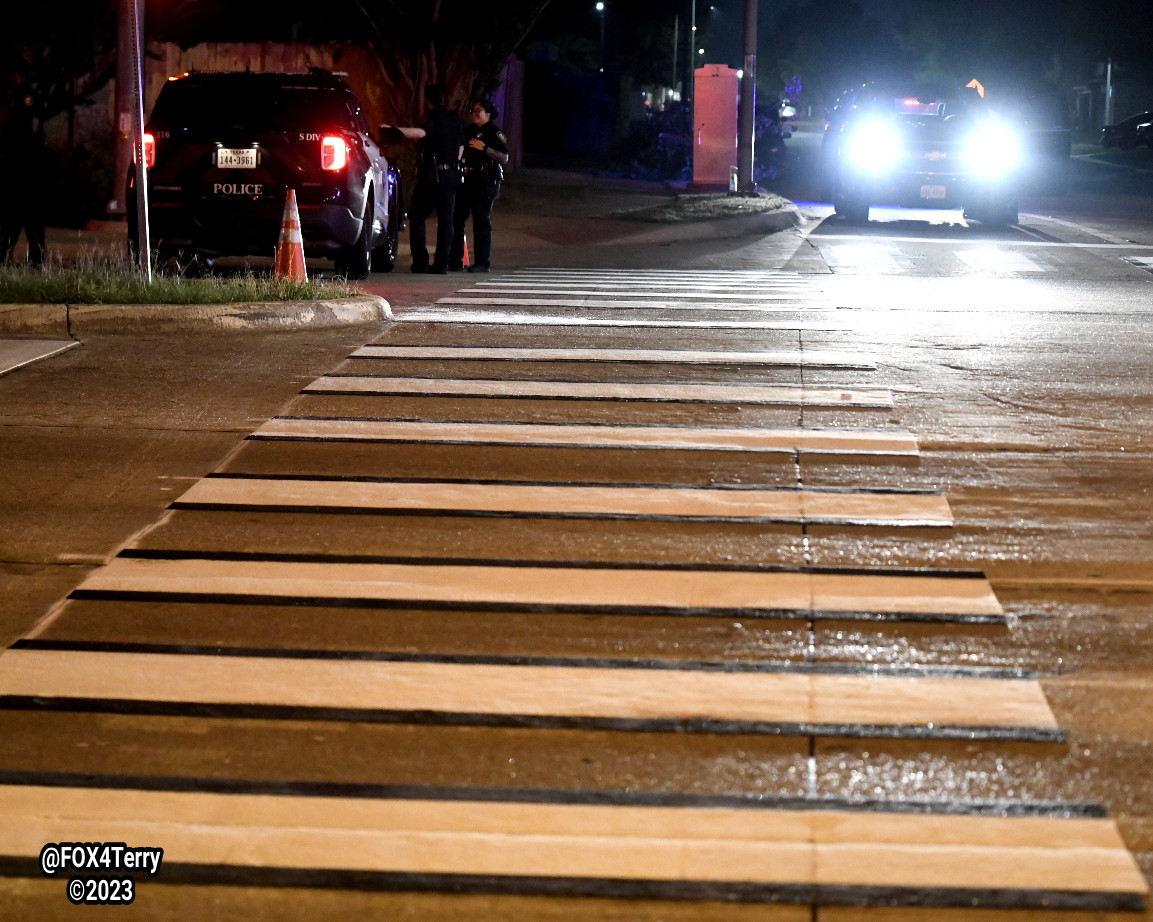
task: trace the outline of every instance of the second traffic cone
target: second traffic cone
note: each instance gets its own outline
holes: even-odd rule
[[[465,237],[463,241],[463,254],[462,263],[463,267],[468,268],[471,264],[467,237]]]
[[[294,188],[289,188],[287,194],[273,272],[274,278],[303,282],[307,280],[299,213]]]

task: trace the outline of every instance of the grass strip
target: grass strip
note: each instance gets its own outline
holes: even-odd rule
[[[0,269],[0,304],[216,304],[250,302],[303,301],[328,300],[353,297],[361,293],[341,280],[313,280],[297,282],[246,273],[234,276],[187,277],[157,273],[149,284],[140,272],[124,266],[94,264],[75,268],[51,266],[38,270],[27,267],[11,267]]]

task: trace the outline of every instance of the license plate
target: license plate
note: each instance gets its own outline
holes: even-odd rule
[[[920,195],[922,199],[945,199],[947,196],[947,190],[945,186],[941,185],[922,185]]]
[[[253,169],[257,167],[257,152],[256,148],[242,149],[227,149],[221,148],[216,151],[216,164],[217,168],[240,169]]]

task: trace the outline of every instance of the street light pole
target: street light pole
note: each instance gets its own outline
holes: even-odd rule
[[[738,116],[738,188],[741,193],[753,195],[756,191],[753,166],[754,152],[756,63],[757,51],[757,0],[745,0],[744,33],[744,59],[740,90],[740,102]]]
[[[134,177],[136,196],[137,238],[138,256],[146,283],[152,283],[151,253],[148,214],[147,170],[144,146],[142,27],[142,0],[122,0],[121,14],[131,25],[130,30],[132,69],[131,67],[133,101],[131,114],[134,157]]]
[[[597,2],[595,7],[600,19],[600,72],[604,73],[605,65],[605,2]]]

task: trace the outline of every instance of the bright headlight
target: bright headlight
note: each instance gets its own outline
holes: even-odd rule
[[[1014,132],[1007,126],[995,123],[981,126],[969,138],[966,147],[966,154],[974,170],[991,175],[1002,174],[1017,165],[1021,156],[1020,141]]]
[[[871,172],[881,171],[892,166],[898,158],[900,147],[900,138],[893,126],[885,122],[876,121],[863,123],[853,133],[849,140],[847,150],[850,161],[859,168]]]

